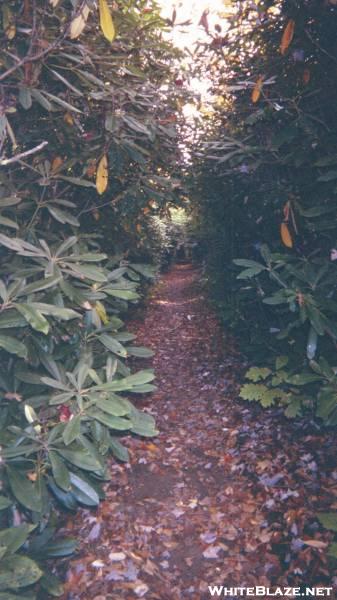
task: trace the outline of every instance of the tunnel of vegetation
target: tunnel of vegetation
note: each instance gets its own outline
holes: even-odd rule
[[[144,0],[3,0],[0,10],[0,272],[1,493],[0,498],[0,600],[30,599],[63,593],[59,580],[47,573],[44,561],[73,553],[77,541],[56,537],[55,507],[75,511],[78,505],[95,507],[104,496],[103,485],[109,478],[107,459],[112,453],[118,461],[129,460],[121,438],[128,434],[152,436],[157,432],[152,416],[135,408],[131,395],[152,392],[154,375],[150,369],[136,370],[136,359],[151,356],[149,349],[137,346],[123,322],[128,311],[137,302],[145,281],[154,278],[154,264],[168,264],[181,237],[181,212],[172,223],[170,209],[188,206],[198,258],[202,255],[206,282],[225,322],[235,330],[252,365],[240,395],[268,407],[280,403],[288,417],[312,418],[328,427],[337,423],[337,385],[335,364],[337,331],[336,266],[337,121],[336,117],[337,9],[335,0],[233,2],[225,25],[209,32],[206,14],[202,20],[211,40],[198,48],[194,63],[195,75],[210,82],[213,97],[200,110],[187,161],[181,153],[182,107],[190,95],[179,74],[179,54],[162,35],[167,27],[155,2]],[[335,515],[328,521],[336,531]]]

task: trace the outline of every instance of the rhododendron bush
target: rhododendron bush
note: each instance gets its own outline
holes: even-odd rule
[[[115,2],[84,0],[5,0],[0,6],[0,89],[0,239],[1,467],[0,598],[20,598],[61,594],[62,590],[56,579],[45,572],[42,559],[67,555],[75,549],[75,540],[54,540],[55,519],[50,520],[55,507],[74,511],[78,505],[93,507],[104,497],[102,485],[109,479],[108,456],[124,461],[129,458],[122,439],[127,433],[150,437],[157,433],[152,415],[138,410],[132,399],[153,390],[154,373],[149,369],[136,369],[135,360],[153,355],[150,349],[138,346],[132,334],[126,330],[123,321],[129,305],[137,303],[144,278],[151,279],[155,271],[142,260],[147,254],[144,237],[149,218],[177,200],[167,177],[176,164],[175,135],[176,76],[172,63],[175,54],[161,36],[165,25],[154,3],[137,0]]]

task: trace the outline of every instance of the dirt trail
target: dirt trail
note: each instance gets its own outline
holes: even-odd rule
[[[160,435],[155,439],[132,438],[128,443],[131,455],[131,465],[112,464],[112,481],[107,490],[107,498],[96,515],[83,510],[71,525],[83,541],[80,557],[71,561],[67,577],[67,600],[91,600],[134,599],[142,596],[148,600],[209,599],[208,585],[224,584],[228,587],[279,584],[284,580],[284,571],[272,545],[280,536],[279,528],[272,530],[266,518],[265,507],[282,500],[276,494],[272,477],[276,470],[272,457],[284,466],[287,460],[279,456],[284,438],[282,426],[273,428],[272,436],[267,426],[255,422],[254,411],[235,402],[237,396],[236,377],[243,367],[231,341],[225,339],[218,324],[197,287],[198,272],[189,266],[179,265],[161,279],[147,309],[144,321],[131,324],[139,343],[149,346],[156,352],[153,362],[157,377],[158,391],[141,404],[156,417]],[[287,507],[302,505],[294,491],[287,496]],[[293,487],[284,478],[281,482],[282,493],[301,483],[299,474]],[[264,485],[255,483],[258,476],[267,478]],[[310,556],[306,562],[306,569],[310,566]]]

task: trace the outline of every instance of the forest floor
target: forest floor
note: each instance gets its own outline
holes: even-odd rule
[[[80,553],[67,563],[65,600],[132,600],[143,597],[147,600],[205,600],[211,598],[208,585],[224,585],[228,587],[271,586],[333,585],[332,571],[326,551],[331,534],[321,528],[317,520],[317,512],[337,507],[337,471],[331,433],[321,433],[312,423],[289,422],[276,411],[263,411],[238,399],[239,382],[246,365],[230,337],[224,334],[212,310],[200,291],[198,270],[188,265],[178,265],[163,277],[152,293],[143,319],[130,323],[139,343],[155,350],[153,362],[159,389],[145,400],[139,398],[139,405],[155,416],[160,433],[155,439],[127,438],[130,457],[130,464],[111,463],[112,479],[106,490],[106,499],[95,512],[83,510],[66,524],[67,533],[75,532],[81,541]]]

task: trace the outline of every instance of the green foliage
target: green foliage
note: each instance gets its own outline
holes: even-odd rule
[[[240,395],[243,399],[251,401],[258,401],[265,408],[269,407],[274,404],[275,400],[282,398],[283,395],[281,391],[277,389],[275,390],[269,389],[266,385],[260,384],[246,384],[241,387]]]
[[[251,367],[246,373],[245,378],[254,383],[244,384],[241,388],[240,395],[244,400],[255,401],[259,402],[265,409],[277,403],[286,406],[285,412],[286,416],[293,418],[302,413],[304,406],[308,405],[308,399],[299,392],[296,386],[301,386],[317,380],[317,377],[310,374],[304,373],[300,375],[291,376],[284,368],[287,364],[287,357],[280,356],[276,358],[274,369],[259,367]],[[255,383],[262,380],[265,383]]]
[[[151,258],[153,263],[165,270],[170,267],[176,255],[177,249],[181,246],[187,247],[193,243],[193,233],[190,229],[190,222],[188,213],[184,206],[180,206],[174,207],[170,206],[170,208],[148,219],[146,240],[144,242],[144,249]],[[184,195],[181,199],[184,200]]]
[[[208,49],[212,70],[208,75],[213,92],[213,102],[205,109],[203,135],[196,133],[193,178],[189,179],[193,197],[195,226],[204,245],[205,271],[213,297],[226,324],[231,326],[240,337],[243,350],[253,363],[273,369],[275,357],[282,354],[289,358],[288,375],[292,382],[283,381],[280,389],[293,396],[295,392],[287,388],[294,384],[296,374],[310,373],[312,360],[320,364],[327,356],[334,372],[336,364],[336,252],[337,230],[334,215],[336,211],[336,191],[337,119],[332,108],[336,101],[336,88],[330,75],[335,72],[335,30],[337,22],[337,8],[331,1],[323,4],[276,0],[267,4],[242,2],[239,7],[232,6],[228,30],[216,34]],[[337,412],[334,376],[321,375],[316,381],[308,382],[302,401],[287,405],[286,415],[293,416],[309,409],[328,425],[336,424]],[[256,389],[250,383],[241,389],[244,396],[269,404],[276,401],[275,387],[271,378]],[[284,33],[289,22],[294,24],[294,34],[284,47]],[[200,51],[200,65],[204,57]]]
[[[329,512],[331,513],[319,513],[318,516],[320,522],[323,526],[324,527],[331,530],[335,532],[337,532],[337,513]]]
[[[284,356],[276,357],[275,368],[251,367],[244,376],[252,383],[242,385],[240,396],[246,400],[259,402],[265,408],[277,403],[285,406],[285,415],[291,418],[314,412],[327,425],[336,425],[337,381],[335,370],[331,368],[323,358],[317,363],[311,360],[310,365],[311,371],[298,372],[288,364],[288,358]],[[262,380],[264,383],[256,383]]]
[[[37,582],[44,594],[60,595],[63,591],[56,580],[46,574],[43,559],[67,556],[76,549],[73,541],[54,539],[55,531],[48,524],[55,507],[73,511],[79,506],[95,507],[104,496],[102,485],[109,479],[108,458],[111,453],[118,460],[129,460],[122,438],[130,433],[148,437],[158,434],[152,416],[137,409],[128,397],[154,391],[152,370],[132,371],[135,357],[151,357],[152,351],[135,345],[134,336],[124,329],[124,315],[140,299],[144,280],[152,280],[156,270],[145,262],[150,255],[143,236],[153,215],[159,215],[177,201],[177,191],[169,176],[176,166],[174,112],[180,91],[176,90],[173,60],[177,55],[163,39],[164,24],[155,3],[138,0],[108,3],[118,36],[111,44],[111,26],[99,28],[98,8],[94,2],[5,0],[0,7],[1,71],[0,162],[0,391],[1,395],[0,420],[2,479],[0,549],[0,597],[34,597]],[[35,523],[12,527],[13,510],[20,522]]]
[[[0,530],[0,593],[0,597],[15,598],[22,598],[22,588],[30,589],[33,584],[43,581],[45,591],[58,595],[62,594],[62,587],[56,582],[56,578],[44,575],[39,563],[44,560],[56,557],[64,557],[74,552],[76,544],[73,539],[62,539],[52,543],[51,539],[55,530],[46,528],[42,534],[29,535],[36,530],[36,525],[23,524],[18,526]],[[26,547],[23,554],[22,546]],[[35,598],[35,595],[28,597]]]
[[[318,513],[318,519],[321,524],[324,528],[328,529],[336,533],[337,531],[337,512],[335,512]],[[327,554],[333,558],[333,559],[337,559],[337,541],[330,544],[328,549]]]
[[[246,376],[250,381],[256,382],[262,380],[264,380],[269,376],[271,372],[269,368],[262,368],[252,367],[247,371]]]

